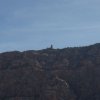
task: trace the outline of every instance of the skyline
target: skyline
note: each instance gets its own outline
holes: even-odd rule
[[[30,0],[0,0],[0,52],[17,50],[21,51],[28,50],[33,50],[43,49],[49,47],[52,43],[54,46],[54,48],[63,48],[73,46],[81,46],[90,45],[96,43],[100,43],[100,5],[100,1],[98,0],[83,0],[85,1],[79,0]]]

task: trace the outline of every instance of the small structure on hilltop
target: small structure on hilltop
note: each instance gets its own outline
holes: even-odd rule
[[[53,49],[53,45],[51,43],[50,49]]]

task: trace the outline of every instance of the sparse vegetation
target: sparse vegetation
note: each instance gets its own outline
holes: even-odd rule
[[[18,52],[19,51],[1,53],[0,56],[0,100],[100,100],[100,44],[90,45],[92,46],[82,47],[69,48],[61,49],[56,49],[50,48],[43,50],[36,51],[32,51]]]

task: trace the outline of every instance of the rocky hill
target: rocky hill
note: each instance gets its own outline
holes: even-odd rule
[[[83,47],[68,48],[60,49],[47,48],[47,49],[35,51],[33,50],[21,52],[17,51],[1,53],[0,56],[0,100],[100,100],[100,45],[99,43],[94,45]]]

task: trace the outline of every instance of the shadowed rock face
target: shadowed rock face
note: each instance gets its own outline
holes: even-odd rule
[[[0,100],[100,100],[100,49],[100,44],[90,45],[92,46],[82,47],[70,48],[60,49],[56,49],[50,48],[42,50],[37,51],[29,50],[31,51],[20,52],[18,51],[1,53],[0,56]]]

